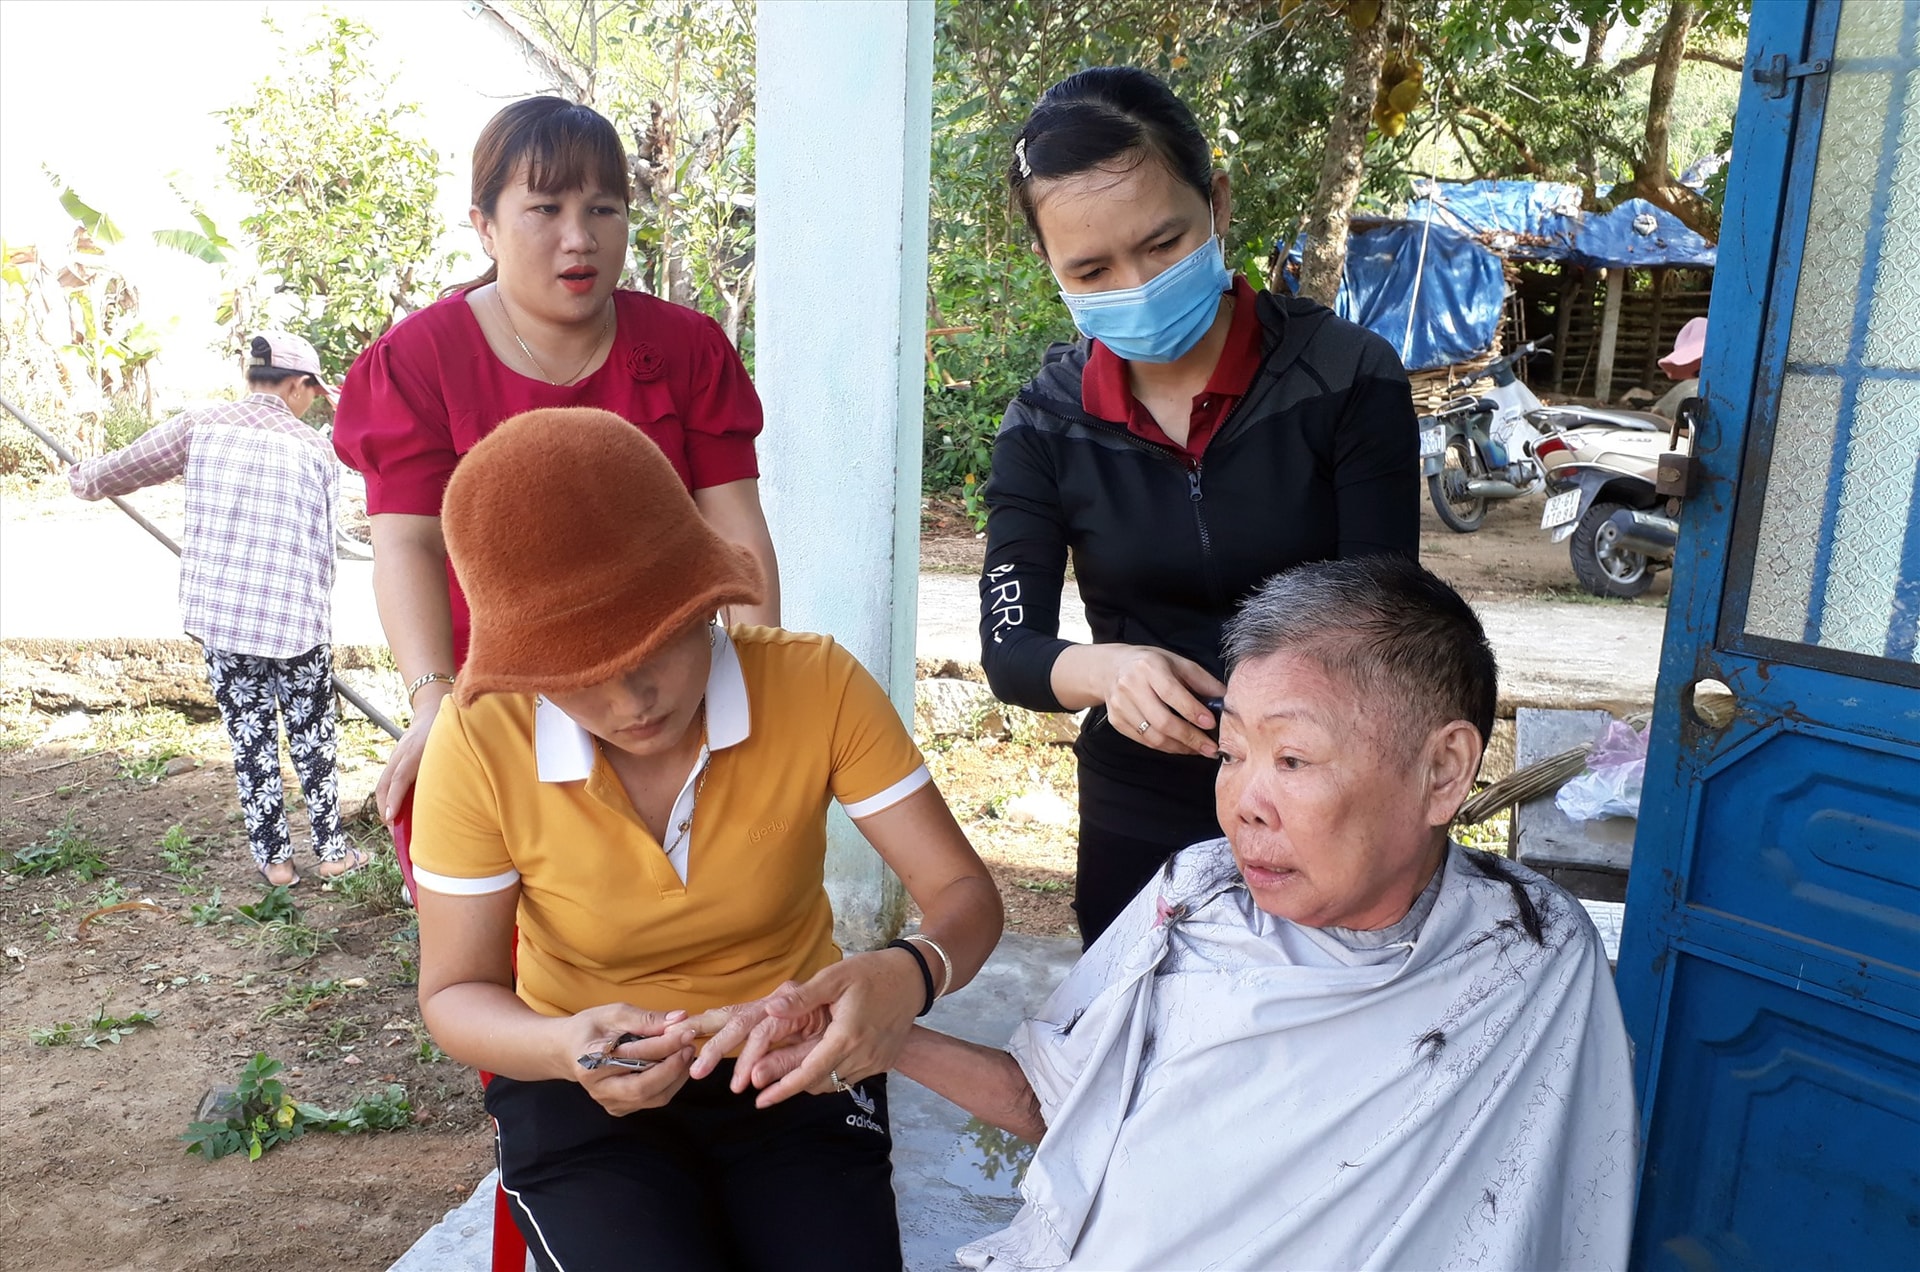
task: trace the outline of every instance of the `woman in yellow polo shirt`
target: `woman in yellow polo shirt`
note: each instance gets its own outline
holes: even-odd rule
[[[447,1054],[496,1075],[487,1089],[505,1190],[542,1268],[897,1270],[902,1261],[891,1185],[885,1076],[917,1015],[974,975],[999,937],[1003,911],[988,873],[953,820],[885,693],[856,660],[828,637],[711,622],[721,607],[759,602],[759,566],[708,529],[663,453],[640,432],[604,411],[549,409],[510,419],[467,454],[448,485],[443,520],[449,553],[473,609],[470,657],[427,742],[416,797],[414,853],[421,947],[420,1002],[428,1028]],[[827,801],[835,798],[904,883],[924,916],[916,936],[842,961],[823,884]],[[819,975],[833,997],[798,1078],[759,1093],[719,1054],[763,1019],[766,998]],[[696,1058],[695,1039],[731,1025]]]

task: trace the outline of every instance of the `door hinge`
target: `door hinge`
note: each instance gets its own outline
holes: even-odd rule
[[[1774,54],[1771,58],[1757,63],[1751,70],[1751,78],[1766,90],[1765,95],[1772,100],[1786,96],[1790,80],[1827,74],[1830,68],[1829,59],[1817,59],[1791,66],[1785,54]]]

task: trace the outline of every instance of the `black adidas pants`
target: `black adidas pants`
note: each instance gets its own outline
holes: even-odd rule
[[[575,1082],[520,1082],[497,1076],[488,1085],[485,1105],[495,1120],[502,1183],[537,1266],[550,1272],[644,1269],[648,1272],[900,1272],[902,1259],[890,1164],[891,1142],[884,1075],[865,1079],[845,1093],[795,1096],[765,1111],[752,1107],[757,1092],[730,1093],[731,1060],[703,1080],[688,1083],[663,1107],[614,1118]]]

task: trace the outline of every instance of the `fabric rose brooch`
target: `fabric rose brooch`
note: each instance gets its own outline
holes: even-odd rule
[[[656,348],[649,343],[641,342],[631,348],[626,357],[626,367],[630,375],[639,383],[649,383],[660,378],[664,370],[664,360]]]

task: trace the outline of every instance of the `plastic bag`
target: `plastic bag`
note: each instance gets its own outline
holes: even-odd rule
[[[1644,776],[1647,742],[1646,735],[1619,721],[1612,721],[1588,757],[1588,770],[1562,785],[1555,797],[1556,807],[1571,820],[1584,821],[1618,817],[1637,818]]]

